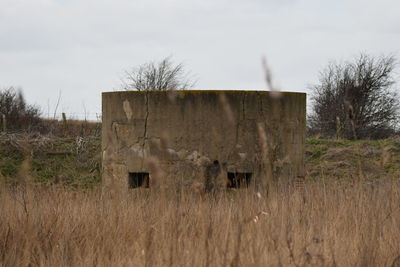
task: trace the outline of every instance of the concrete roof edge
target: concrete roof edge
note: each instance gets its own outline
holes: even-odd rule
[[[218,93],[222,92],[229,93],[273,93],[292,94],[308,94],[305,92],[301,92],[283,91],[279,91],[259,90],[214,90],[207,89],[203,90],[176,90],[177,92],[188,93]],[[131,91],[125,90],[123,91],[114,91],[102,92],[102,94],[112,94],[133,93],[141,94],[145,93],[166,93],[171,91],[163,90],[159,90],[139,91]]]

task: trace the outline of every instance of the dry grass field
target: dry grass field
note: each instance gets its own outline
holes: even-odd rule
[[[346,185],[318,183],[306,184],[303,191],[288,185],[274,185],[268,194],[247,189],[211,195],[199,195],[193,192],[178,191],[174,192],[140,189],[121,195],[98,190],[84,191],[74,191],[55,186],[20,185],[16,187],[4,186],[0,187],[0,266],[399,266],[400,257],[400,188],[398,182],[386,180],[381,182]]]
[[[400,266],[400,144],[398,138],[376,141],[333,141],[308,138],[306,146],[306,182],[303,187],[297,187],[292,184],[273,184],[268,193],[245,189],[233,190],[212,194],[204,194],[194,189],[178,189],[174,192],[155,188],[133,190],[120,194],[102,190],[100,186],[100,147],[98,138],[51,138],[44,136],[31,137],[10,135],[0,138],[0,266],[359,266]]]

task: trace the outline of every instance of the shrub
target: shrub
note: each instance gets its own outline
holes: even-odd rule
[[[157,63],[151,62],[146,63],[134,68],[130,71],[126,71],[122,86],[126,90],[148,91],[151,90],[184,90],[194,86],[195,82],[188,78],[188,74],[184,70],[183,64],[174,65],[169,57],[168,57]]]
[[[31,131],[36,130],[40,123],[40,109],[36,106],[27,104],[24,98],[21,90],[13,87],[9,87],[0,91],[0,116],[1,124],[6,126],[6,131]],[[6,121],[4,123],[4,116]]]
[[[395,80],[394,79],[395,60],[392,56],[375,58],[368,55],[362,54],[353,62],[346,62],[341,64],[331,63],[320,75],[320,82],[311,88],[312,92],[313,109],[312,113],[309,117],[309,125],[311,132],[330,138],[335,136],[352,139],[363,138],[385,138],[393,134],[398,126],[400,101],[397,93],[394,89]]]

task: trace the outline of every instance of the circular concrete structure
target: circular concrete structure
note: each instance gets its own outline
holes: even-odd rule
[[[102,139],[103,185],[121,188],[152,187],[161,184],[172,186],[189,186],[195,183],[201,184],[206,189],[233,187],[264,186],[272,179],[290,178],[304,176],[304,155],[306,112],[306,94],[302,93],[257,91],[232,91],[190,90],[186,91],[139,91],[107,92],[102,94]]]

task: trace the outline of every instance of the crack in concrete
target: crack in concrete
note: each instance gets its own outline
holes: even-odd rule
[[[237,146],[239,138],[239,132],[240,122],[238,122],[240,121],[236,122],[236,132],[235,141],[236,145],[234,146]]]
[[[242,116],[240,116],[240,111],[238,115],[238,120],[236,121],[235,138],[235,146],[230,150],[229,155],[235,154],[236,154],[237,147],[239,143],[239,134],[241,123],[240,117],[242,117],[243,123],[245,120],[245,99],[246,95],[244,94],[242,94],[241,103],[242,112]],[[228,156],[228,157],[229,158],[231,156]]]
[[[243,115],[242,116],[244,121],[245,119],[245,100],[246,94],[243,94],[242,99],[242,111]]]
[[[145,141],[147,138],[147,128],[149,113],[148,93],[146,93],[145,96],[145,102],[146,112],[144,126],[143,141],[144,139],[143,146],[145,142]]]
[[[264,122],[265,126],[267,121],[264,113],[263,105],[262,94],[261,96],[258,92],[257,94],[259,99],[260,110],[260,114],[263,119],[263,124]]]
[[[144,159],[145,157],[145,147],[147,136],[147,129],[149,113],[149,99],[148,92],[146,92],[145,95],[145,104],[146,112],[144,126],[143,140],[142,149],[142,161],[141,166],[143,170]]]

